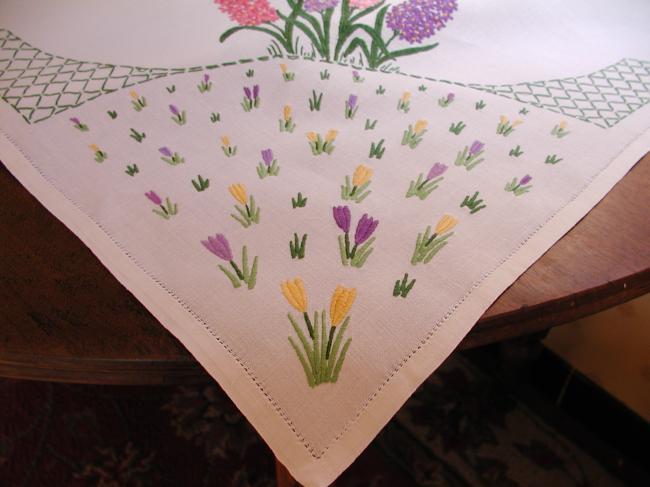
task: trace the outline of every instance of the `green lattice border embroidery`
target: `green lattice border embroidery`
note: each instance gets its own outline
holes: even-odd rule
[[[154,68],[81,61],[54,55],[34,47],[6,29],[0,29],[0,97],[18,111],[28,123],[37,123],[68,109],[73,108],[107,93],[168,76],[274,59],[282,56],[263,56],[211,65],[182,68]],[[650,102],[650,62],[626,58],[602,69],[582,76],[505,85],[489,85],[457,82],[403,73],[396,68],[381,69],[382,72],[405,76],[417,79],[450,84],[479,90],[582,120],[604,128],[612,127]],[[310,56],[288,56],[292,58],[325,63]],[[344,63],[335,63],[357,69],[376,70]]]

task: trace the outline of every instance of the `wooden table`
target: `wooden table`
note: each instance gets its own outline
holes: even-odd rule
[[[106,270],[86,247],[11,176],[4,166],[0,166],[0,194],[4,195],[0,213],[0,376],[38,380],[109,384],[186,384],[210,380],[204,370],[179,342]],[[490,307],[461,344],[459,348],[469,348],[531,334],[608,308],[650,291],[650,211],[645,203],[650,199],[650,154],[647,154],[613,190],[592,211],[530,268]],[[279,485],[289,485],[293,482],[285,469],[278,465]]]

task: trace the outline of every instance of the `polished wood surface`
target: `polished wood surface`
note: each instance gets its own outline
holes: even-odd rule
[[[89,383],[134,384],[190,383],[207,379],[207,374],[178,341],[158,323],[130,293],[124,289],[83,244],[11,176],[4,166],[0,166],[0,192],[3,196],[0,216],[0,376]],[[536,332],[599,311],[650,291],[650,211],[645,202],[650,200],[650,153],[580,222],[512,285],[488,310],[460,346],[467,348]]]

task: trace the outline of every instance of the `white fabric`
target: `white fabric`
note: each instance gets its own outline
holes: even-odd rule
[[[650,147],[649,76],[640,64],[634,108],[593,114],[589,122],[564,114],[466,85],[473,81],[503,83],[584,75],[627,57],[650,61],[649,10],[643,2],[612,12],[600,4],[602,14],[612,14],[604,27],[599,18],[580,20],[580,7],[561,4],[567,14],[558,20],[557,5],[525,6],[493,7],[462,2],[446,29],[435,35],[440,48],[402,59],[397,65],[409,76],[358,69],[362,81],[353,81],[353,68],[301,59],[272,59],[222,66],[224,62],[265,55],[266,39],[243,31],[221,45],[214,39],[233,23],[212,4],[200,3],[191,12],[178,4],[167,4],[164,15],[126,29],[147,7],[101,6],[113,27],[132,36],[127,48],[106,41],[110,34],[88,29],[88,18],[100,4],[58,2],[55,28],[39,20],[54,4],[35,9],[7,1],[1,8],[3,28],[44,51],[66,57],[149,66],[221,65],[214,69],[170,75],[107,94],[39,121],[27,122],[8,98],[0,107],[0,158],[30,192],[79,236],[122,283],[186,346],[227,392],[295,477],[306,485],[327,485],[349,465],[422,381],[445,359],[495,298],[591,208]],[[298,276],[304,281],[310,313],[325,309],[330,320],[330,298],[337,285],[357,289],[345,338],[352,338],[337,382],[309,387],[303,369],[287,338],[298,340],[286,315],[290,311],[306,334],[303,318],[281,294],[280,283]],[[351,237],[364,212],[379,220],[372,252],[361,268],[342,265],[332,207],[346,205],[352,213]],[[255,288],[235,287],[217,265],[226,263],[205,249],[200,241],[221,232],[239,261],[243,244],[260,262]],[[458,221],[447,244],[427,263],[411,263],[417,235],[449,214]],[[230,216],[236,203],[227,188],[234,183],[242,183],[261,209],[259,221],[245,228]],[[341,187],[361,163],[373,169],[369,195],[359,203],[341,199]],[[448,166],[438,187],[423,199],[405,196],[410,184],[436,162]],[[166,24],[186,14],[209,33],[183,41]],[[312,155],[306,132],[321,133],[338,130],[332,154]],[[484,143],[483,161],[470,170],[455,164],[458,153],[476,141]],[[152,190],[178,204],[178,213],[166,219],[151,211],[159,208],[143,195]],[[256,169],[266,148],[271,148],[280,168],[279,175],[259,178]],[[605,60],[591,48],[605,27],[619,33]],[[428,127],[415,149],[401,144],[404,131],[425,119]],[[308,235],[304,259],[292,259],[288,247],[294,233]],[[260,108],[243,111],[243,87],[260,86]],[[417,281],[406,297],[393,297],[393,286],[406,273]],[[507,183],[530,174],[529,191],[518,195],[504,189]],[[555,34],[564,40],[566,19],[585,38],[570,40],[562,53]],[[514,46],[508,55],[495,46],[506,37],[531,49],[526,59]],[[472,213],[460,203],[478,190],[487,207]],[[284,105],[291,105],[295,131],[279,132]],[[496,132],[501,116],[522,121],[508,136]],[[180,154],[186,162],[173,166],[160,160],[162,146]],[[385,139],[386,152],[380,159],[368,157],[370,144]],[[358,96],[358,109],[353,119],[343,117],[350,94]],[[171,39],[169,52],[142,41],[149,37]],[[173,123],[170,103],[187,112],[185,125]],[[84,42],[58,37],[82,24]],[[309,111],[312,90],[323,94],[321,111]],[[190,182],[199,175],[210,180],[209,188],[199,193]],[[222,150],[221,136],[228,136],[237,153],[227,158]],[[142,111],[134,111],[131,88],[147,101]],[[462,85],[422,78],[442,78],[463,72]],[[292,208],[291,200],[299,191],[308,199],[305,208]],[[411,93],[408,113],[396,109],[405,90]],[[203,94],[196,87],[208,72],[212,88]],[[99,163],[89,145],[96,144],[109,156]],[[569,135],[558,137],[551,132],[564,121]],[[130,137],[131,128],[147,134],[141,143]],[[296,78],[286,82],[281,73],[281,62]],[[457,136],[448,129],[461,120],[466,125]],[[70,118],[77,117],[89,130],[76,129]],[[548,52],[548,38],[554,55],[537,57],[532,52]],[[133,177],[125,173],[127,164],[140,168]],[[455,95],[447,107],[438,103],[450,93]],[[365,129],[367,119],[378,121],[373,130]],[[517,157],[509,154],[518,145],[523,153]],[[526,35],[527,24],[541,35]],[[554,154],[562,160],[554,164],[546,159]]]

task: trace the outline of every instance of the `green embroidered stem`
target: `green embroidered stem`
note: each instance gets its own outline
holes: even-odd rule
[[[324,309],[321,312],[321,349],[320,354],[321,360],[319,374],[319,378],[322,382],[326,382],[326,373],[328,365],[328,361],[326,355],[326,347],[327,347],[325,338],[326,334],[326,313]]]
[[[291,337],[287,337],[298,358],[303,368],[309,387],[313,388],[315,385],[313,376],[310,370],[309,366],[302,353],[296,344]]]
[[[331,326],[330,328],[326,352],[326,358],[329,359],[333,338],[336,328],[335,326]]]
[[[314,314],[314,322],[315,326],[312,328],[311,323],[309,323],[309,317],[307,312],[304,312],[305,321],[308,323],[308,328],[313,331],[314,360],[314,371],[313,369],[315,385],[320,383],[321,359],[322,361],[320,342],[320,338],[318,324],[318,314],[317,310]]]
[[[342,265],[347,266],[348,264],[348,259],[347,255],[348,253],[346,249],[344,241],[344,236],[339,234],[338,238],[340,253],[340,254]]]
[[[343,335],[345,332],[351,318],[347,317],[339,328],[338,332],[332,346],[331,352],[327,354],[328,358],[328,366],[326,374],[327,381],[330,381],[332,376],[332,372],[335,365],[338,352]]]
[[[308,359],[312,372],[314,369],[314,357],[313,350],[303,332],[295,321],[289,312],[288,316],[294,330],[298,336],[303,346],[303,348]],[[313,372],[312,375],[312,381],[313,379]]]
[[[334,368],[333,375],[330,381],[332,383],[336,383],[341,369],[348,349],[351,343],[352,339],[350,337],[345,343],[343,347],[339,358]]]
[[[305,311],[303,314],[304,318],[310,337],[313,341],[315,335],[314,328],[310,320],[308,313]]]
[[[218,264],[219,269],[228,277],[232,284],[235,289],[240,288],[241,284],[238,278],[235,276],[222,265]]]

